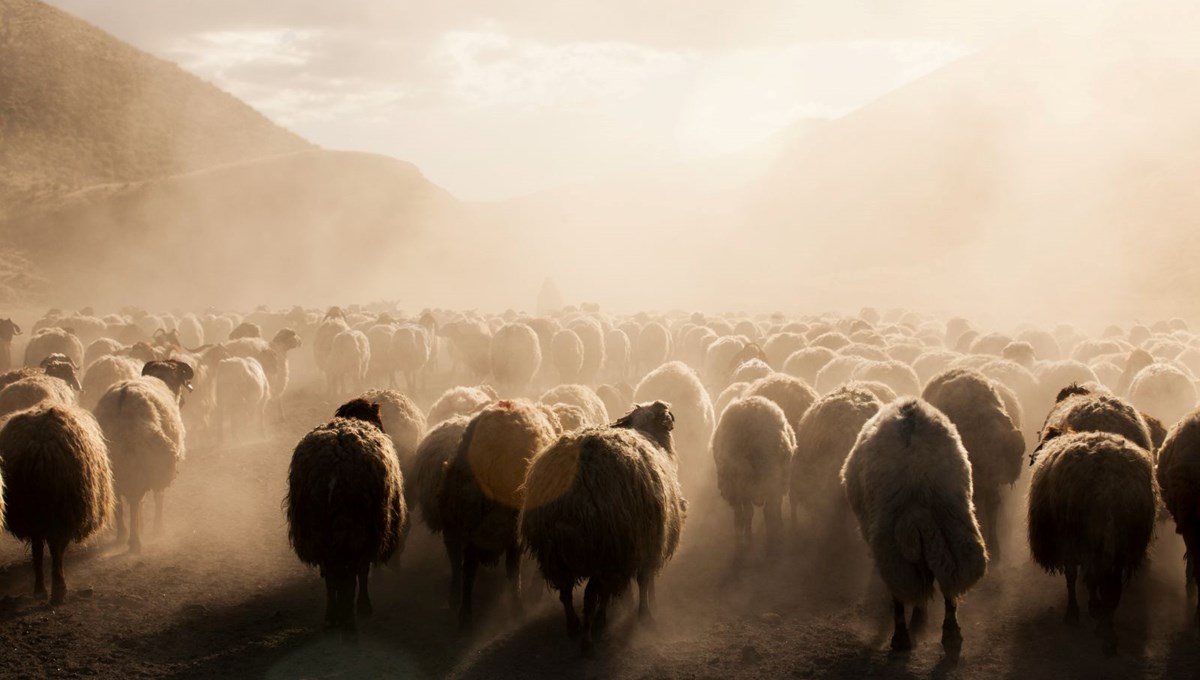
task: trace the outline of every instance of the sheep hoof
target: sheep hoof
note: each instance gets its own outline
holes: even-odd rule
[[[47,592],[44,586],[35,585],[34,592],[34,597],[41,599],[45,599],[47,595]]]
[[[960,655],[963,641],[960,629],[956,626],[952,627],[944,627],[942,637],[942,646],[948,658],[956,660]]]
[[[50,599],[50,604],[54,606],[61,605],[66,601],[66,589],[53,589]]]

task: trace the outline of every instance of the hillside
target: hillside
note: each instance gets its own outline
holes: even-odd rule
[[[0,161],[0,199],[17,192],[45,194],[102,183],[146,180],[256,158],[310,149],[311,144],[275,124],[239,100],[174,65],[138,50],[85,22],[36,0],[0,0]]]

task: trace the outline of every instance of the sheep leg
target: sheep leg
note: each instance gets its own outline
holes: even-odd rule
[[[609,599],[608,593],[601,593],[598,597],[598,601],[593,628],[595,636],[599,636],[603,634],[607,626],[607,611]]]
[[[51,540],[49,545],[52,564],[52,586],[50,602],[53,606],[64,603],[66,596],[66,585],[64,569],[64,555],[67,543],[65,539]]]
[[[356,577],[354,570],[342,568],[336,572],[337,602],[337,620],[338,626],[346,637],[353,637],[357,630],[354,612]]]
[[[918,604],[913,606],[909,624],[910,631],[914,633],[920,633],[926,628],[927,620],[927,614],[926,607],[922,604]]]
[[[1068,565],[1065,569],[1068,601],[1066,614],[1064,619],[1066,624],[1074,626],[1079,624],[1080,618],[1080,610],[1077,599],[1076,590],[1076,584],[1078,567],[1075,565]]]
[[[1102,648],[1105,654],[1111,656],[1117,654],[1117,637],[1114,624],[1114,615],[1122,594],[1122,577],[1119,569],[1111,569],[1101,577],[1098,590],[1100,598],[1099,631],[1102,642]]]
[[[894,633],[891,642],[891,648],[896,652],[909,651],[912,647],[912,643],[906,623],[904,604],[899,600],[893,597],[893,605]]]
[[[585,654],[590,654],[594,645],[593,636],[593,629],[599,598],[599,586],[595,580],[589,580],[584,593],[584,597],[582,631],[581,646]]]
[[[572,638],[578,637],[581,632],[581,626],[579,618],[573,606],[573,584],[568,583],[559,587],[559,599],[563,606],[566,617],[566,623],[568,636]]]
[[[461,601],[463,553],[462,545],[447,534],[444,538],[444,544],[451,569],[451,575],[449,587],[449,605],[452,610],[458,609]]]
[[[521,596],[521,552],[520,547],[514,544],[507,549],[505,557],[505,565],[511,610],[514,617],[522,617],[524,613],[523,603]]]
[[[1189,598],[1196,597],[1197,585],[1197,581],[1200,581],[1200,561],[1191,555],[1189,550],[1189,555],[1187,559],[1187,567],[1188,571],[1187,578],[1187,595]],[[1197,603],[1194,618],[1195,625],[1200,625],[1200,598],[1197,598]]]
[[[637,580],[639,592],[639,603],[638,614],[639,620],[645,624],[653,624],[653,619],[650,606],[650,600],[654,582],[654,576],[650,572],[642,571],[637,574]]]
[[[370,565],[366,564],[360,569],[357,576],[358,594],[356,614],[360,618],[369,618],[373,613],[373,607],[370,599],[368,586],[369,578]]]
[[[337,587],[332,573],[323,569],[323,577],[326,587],[326,602],[325,625],[328,628],[334,628],[337,624]]]
[[[163,530],[163,517],[164,491],[160,489],[153,491],[153,496],[155,508],[154,523],[153,527],[154,535],[158,536],[162,534]]]
[[[34,590],[35,596],[43,597],[47,594],[44,581],[44,540],[39,537],[31,541],[32,560],[35,579]]]
[[[949,598],[944,598],[945,612],[942,631],[942,645],[947,657],[956,660],[960,655],[962,644],[962,635],[957,619],[957,611],[956,604]]]
[[[473,547],[467,545],[463,552],[462,583],[462,596],[459,608],[460,629],[467,632],[472,626],[472,594],[474,582],[479,560]]]

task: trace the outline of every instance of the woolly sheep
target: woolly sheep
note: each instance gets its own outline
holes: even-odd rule
[[[588,384],[594,383],[605,361],[605,353],[604,332],[600,323],[593,318],[580,318],[571,323],[570,327],[579,337],[584,347],[583,360],[580,370],[578,382]]]
[[[751,382],[770,375],[774,372],[766,362],[756,358],[742,363],[734,370],[729,379],[731,383],[736,382]]]
[[[703,365],[703,372],[705,383],[716,389],[723,389],[730,381],[730,374],[737,366],[733,359],[749,344],[745,339],[737,336],[722,336],[709,345],[705,354]]]
[[[755,381],[749,385],[743,394],[744,397],[760,396],[770,399],[782,409],[790,426],[795,429],[807,411],[818,398],[817,393],[802,380],[785,374],[773,374]]]
[[[460,626],[468,629],[472,624],[472,593],[476,570],[480,564],[495,564],[503,554],[508,578],[510,602],[515,611],[520,609],[520,546],[517,535],[517,519],[524,497],[524,478],[531,458],[553,441],[555,435],[549,420],[528,401],[501,401],[486,407],[473,417],[463,435],[458,452],[448,464],[440,497],[440,514],[443,521],[443,533],[455,536],[454,542],[462,547],[462,555],[450,555],[452,566],[462,561],[462,593],[459,609]]]
[[[328,361],[333,348],[334,338],[340,334],[349,330],[349,328],[341,314],[339,309],[335,315],[334,310],[330,310],[317,328],[313,345],[314,359],[319,370],[328,373]]]
[[[116,354],[125,348],[121,343],[116,340],[109,338],[99,338],[88,345],[85,350],[84,359],[84,366],[89,367],[97,360],[101,357]]]
[[[451,418],[457,415],[472,415],[484,406],[495,400],[497,396],[491,388],[486,386],[470,387],[461,386],[447,389],[431,406],[427,414],[427,425],[431,427]]]
[[[236,439],[242,437],[255,427],[260,434],[264,432],[266,406],[271,397],[270,387],[265,373],[260,363],[255,358],[232,357],[221,361],[217,364],[214,376],[217,413],[216,417],[217,439],[223,443],[226,423]]]
[[[826,394],[845,383],[851,381],[854,371],[867,360],[855,356],[837,356],[818,371],[814,385],[813,386],[819,394]]]
[[[974,499],[986,544],[994,557],[1000,554],[999,520],[1003,486],[1014,484],[1020,474],[1024,461],[1025,439],[1008,414],[1001,396],[990,379],[976,371],[968,369],[951,369],[934,377],[924,389],[922,400],[943,413],[955,427],[971,463]]]
[[[606,384],[598,386],[595,391],[597,395],[604,404],[606,411],[609,415],[628,412],[633,404],[633,389],[628,383],[619,383],[615,385]]]
[[[12,368],[11,347],[12,340],[14,336],[22,334],[20,326],[8,318],[0,319],[0,372],[7,371]]]
[[[408,527],[408,514],[403,492],[403,478],[391,441],[383,431],[378,406],[357,398],[341,406],[331,421],[312,430],[295,447],[289,468],[285,505],[289,540],[298,558],[305,564],[319,567],[326,584],[326,624],[352,634],[356,627],[355,616],[368,616],[373,612],[368,589],[369,566],[386,562],[403,548]]]
[[[595,426],[603,425],[609,423],[609,415],[603,402],[592,389],[583,385],[559,385],[545,392],[538,401],[551,406],[562,403],[576,406],[583,410],[588,425]]]
[[[565,383],[574,383],[578,381],[583,362],[584,347],[582,341],[574,331],[569,329],[564,329],[555,333],[552,339],[551,349],[554,367],[561,381]]]
[[[882,382],[892,388],[899,396],[917,396],[921,391],[921,383],[915,371],[908,365],[896,360],[873,361],[860,364],[856,367],[851,375],[851,380],[874,381]]]
[[[788,468],[795,445],[794,431],[782,409],[774,402],[762,396],[750,396],[733,401],[722,413],[714,435],[712,449],[716,466],[718,489],[722,497],[733,507],[738,556],[750,544],[752,532],[752,519],[755,505],[762,508],[766,529],[768,554],[778,549],[782,522],[781,509],[783,498],[787,491]]]
[[[34,408],[16,413],[5,421],[0,431],[0,474],[6,482],[0,511],[6,509],[6,528],[15,537],[31,545],[35,582],[34,593],[42,597],[46,594],[43,571],[43,547],[48,545],[52,563],[51,604],[63,603],[66,593],[63,556],[69,542],[84,542],[108,523],[112,516],[114,504],[111,467],[103,433],[91,414],[74,407],[43,402]]]
[[[725,408],[734,401],[742,398],[750,384],[746,382],[735,382],[726,387],[718,396],[713,405],[715,415],[718,421]]]
[[[326,360],[326,368],[329,381],[329,392],[334,395],[344,395],[347,391],[347,387],[355,391],[361,391],[370,361],[370,348],[368,339],[360,330],[346,330],[334,337],[329,355]]]
[[[364,332],[367,337],[371,358],[367,373],[371,376],[375,384],[386,384],[392,387],[396,386],[395,375],[396,369],[392,349],[395,327],[389,323],[377,323],[368,327]]]
[[[1197,399],[1196,389],[1191,379],[1181,370],[1170,364],[1154,363],[1144,368],[1137,373],[1130,385],[1128,399],[1134,407],[1159,419],[1169,426],[1173,424],[1195,408]]]
[[[679,543],[687,506],[677,479],[671,433],[675,423],[669,406],[661,401],[638,406],[611,427],[587,429],[564,435],[534,458],[524,480],[525,498],[519,521],[521,539],[549,584],[559,592],[570,636],[579,635],[585,652],[591,648],[595,633],[604,627],[608,603],[636,579],[639,591],[639,618],[648,621],[655,577],[672,557]],[[573,588],[586,580],[582,624],[574,607]]]
[[[631,372],[631,365],[632,349],[630,340],[624,331],[616,328],[607,331],[604,337],[605,353],[604,373],[612,380],[626,380]]]
[[[55,353],[65,355],[77,366],[82,365],[84,356],[84,346],[71,330],[59,328],[47,328],[35,333],[30,339],[25,350],[25,366],[29,367],[38,366],[48,356]]]
[[[63,405],[72,406],[76,405],[76,394],[73,388],[62,379],[46,374],[35,374],[17,380],[0,390],[0,418],[19,411],[30,408],[42,402],[48,402]]]
[[[232,356],[258,359],[268,380],[271,396],[278,408],[279,418],[283,417],[283,396],[289,384],[290,374],[289,354],[292,350],[300,348],[302,344],[300,336],[291,328],[283,328],[276,332],[269,342],[259,339],[244,339],[225,343],[224,346]]]
[[[1066,620],[1071,625],[1079,622],[1079,608],[1075,593],[1076,576],[1081,574],[1090,595],[1089,612],[1099,620],[1098,629],[1105,653],[1114,654],[1118,645],[1112,618],[1124,584],[1145,559],[1153,533],[1158,499],[1151,458],[1147,451],[1123,437],[1103,432],[1075,432],[1057,436],[1044,444],[1035,467],[1028,498],[1028,540],[1033,559],[1049,573],[1066,575],[1068,598]]]
[[[1036,460],[1044,443],[1066,432],[1105,432],[1124,437],[1137,446],[1152,451],[1153,442],[1148,426],[1140,413],[1130,404],[1110,394],[1090,392],[1087,388],[1072,385],[1063,390],[1054,406],[1047,416],[1039,437],[1039,446],[1031,455]]]
[[[1063,358],[1062,352],[1058,342],[1053,335],[1045,331],[1031,329],[1019,332],[1015,337],[1015,341],[1027,342],[1033,349],[1034,353],[1039,360],[1050,361],[1057,361]]]
[[[154,530],[159,531],[162,525],[163,492],[175,479],[178,465],[185,457],[184,440],[185,433],[176,396],[162,380],[148,375],[117,383],[101,398],[95,409],[95,416],[108,442],[115,492],[118,498],[118,542],[125,539],[125,527],[120,510],[122,498],[129,506],[129,548],[135,553],[141,550],[141,502],[147,492],[153,492],[155,503]]]
[[[874,381],[868,381],[854,380],[844,384],[843,387],[853,387],[865,390],[871,393],[884,404],[890,403],[899,397],[888,385]]]
[[[989,557],[973,510],[971,465],[953,424],[940,411],[918,399],[904,398],[882,408],[865,426],[843,466],[841,477],[849,504],[859,523],[861,534],[870,547],[879,572],[893,597],[894,621],[893,650],[911,650],[912,644],[905,618],[905,606],[922,607],[932,596],[935,580],[946,602],[941,644],[952,659],[958,656],[962,639],[956,616],[957,600],[984,575]]]
[[[80,404],[89,411],[94,410],[101,397],[115,384],[122,381],[133,379],[141,375],[142,364],[132,358],[114,355],[107,355],[99,358],[90,364],[83,375],[81,392],[79,396]]]
[[[542,354],[538,337],[532,328],[521,323],[505,324],[491,337],[490,356],[492,373],[500,390],[508,394],[520,394],[529,386],[540,366],[542,359]]]
[[[447,556],[451,566],[451,577],[449,591],[449,603],[452,609],[458,609],[461,593],[462,546],[460,537],[453,533],[444,533],[445,522],[442,515],[440,497],[444,482],[446,468],[457,453],[464,433],[471,418],[465,415],[456,415],[431,428],[415,450],[414,477],[409,484],[413,490],[408,494],[421,514],[422,522],[433,534],[442,534]]]
[[[961,356],[957,353],[947,350],[931,350],[923,353],[913,361],[912,366],[918,377],[919,382],[923,386],[933,377],[947,369]]]
[[[433,357],[433,337],[421,326],[406,325],[396,329],[393,335],[391,352],[393,364],[398,371],[405,376],[407,390],[413,394],[418,394],[421,388],[419,380],[422,372]]]
[[[413,475],[417,448],[424,434],[426,426],[425,416],[410,398],[394,390],[373,389],[362,394],[360,398],[368,402],[379,406],[381,420],[385,434],[391,439],[395,453],[405,479],[411,479]],[[406,500],[412,500],[410,496],[406,495]]]
[[[695,372],[691,368],[679,361],[671,361],[648,373],[637,386],[634,393],[634,403],[661,401],[670,405],[675,422],[676,451],[683,466],[682,476],[686,488],[691,482],[707,478],[707,454],[715,422],[712,404],[708,395]]]
[[[824,347],[810,347],[793,352],[785,361],[781,371],[800,379],[811,385],[815,385],[817,373],[836,356],[834,351]]]
[[[1176,423],[1167,436],[1159,451],[1156,469],[1156,477],[1164,503],[1175,523],[1177,533],[1181,535],[1185,545],[1186,553],[1185,581],[1189,598],[1195,593],[1197,583],[1200,579],[1200,412],[1193,412]],[[1193,617],[1194,622],[1200,626],[1200,601]]]
[[[850,383],[813,402],[795,429],[796,444],[790,469],[789,495],[792,523],[796,526],[800,509],[806,509],[809,515],[827,528],[824,543],[842,530],[851,516],[840,486],[840,471],[864,424],[883,407],[883,402],[869,391]]]
[[[888,359],[887,355],[884,351],[877,347],[872,345],[860,343],[852,343],[837,350],[837,354],[841,356],[852,356],[873,361],[883,361]]]

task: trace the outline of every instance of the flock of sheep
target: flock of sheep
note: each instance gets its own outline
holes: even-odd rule
[[[636,581],[639,618],[649,618],[656,578],[686,538],[685,518],[729,504],[737,563],[754,548],[753,516],[761,511],[764,552],[774,555],[791,535],[830,555],[864,539],[894,604],[893,650],[908,650],[937,587],[946,606],[941,639],[947,656],[956,659],[963,644],[955,609],[1001,552],[1005,507],[1024,503],[1030,555],[1045,571],[1066,577],[1068,624],[1080,621],[1075,582],[1081,575],[1105,653],[1118,648],[1114,617],[1126,580],[1145,561],[1159,523],[1173,521],[1187,548],[1187,592],[1194,594],[1200,560],[1200,411],[1196,411],[1200,340],[1181,320],[1108,329],[1090,338],[1068,325],[982,333],[961,317],[944,320],[900,310],[806,317],[642,313],[618,318],[587,305],[537,316],[426,311],[415,317],[363,308],[195,315],[49,313],[31,329],[21,363],[11,359],[19,325],[0,319],[0,472],[5,529],[32,547],[36,594],[44,594],[43,551],[48,544],[52,561],[51,602],[64,601],[63,553],[68,543],[87,540],[116,518],[119,540],[141,549],[141,503],[148,493],[156,500],[155,527],[163,522],[163,495],[179,472],[186,446],[215,445],[264,433],[270,413],[283,414],[294,350],[311,346],[313,363],[299,362],[341,406],[293,448],[284,505],[291,545],[302,562],[318,567],[327,591],[326,625],[349,632],[371,611],[368,573],[403,552],[415,516],[443,541],[449,564],[449,598],[463,627],[470,627],[478,567],[504,562],[510,607],[521,610],[526,557],[561,599],[569,632],[587,651],[604,629],[609,605]],[[572,595],[583,585],[582,618]]]

